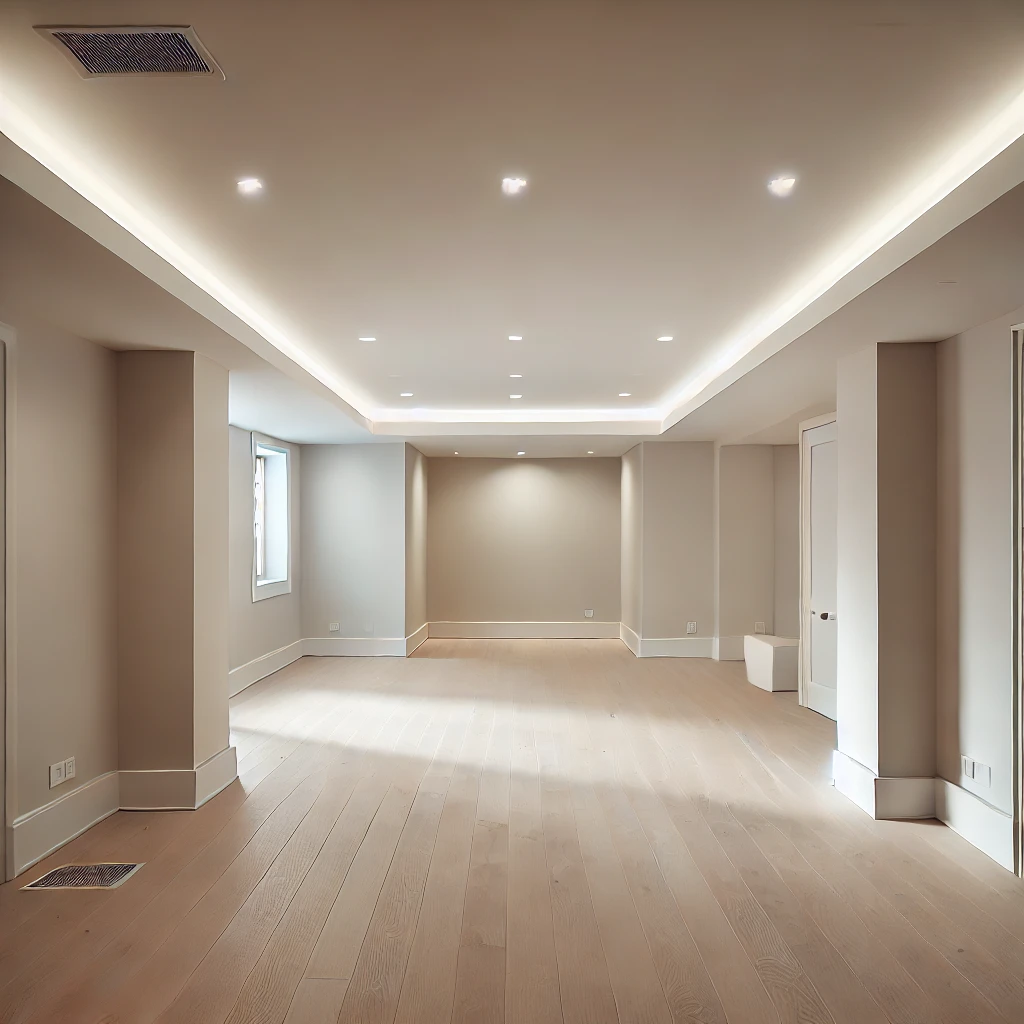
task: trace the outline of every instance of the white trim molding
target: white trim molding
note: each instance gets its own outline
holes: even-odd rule
[[[124,810],[195,810],[225,788],[237,777],[237,762],[235,748],[230,745],[192,770],[120,771],[120,808]]]
[[[303,642],[303,655],[321,657],[406,657],[406,637],[388,638],[367,637],[363,638],[329,638],[306,638]]]
[[[12,876],[19,874],[118,810],[120,806],[119,787],[119,772],[113,771],[99,776],[46,804],[13,820],[8,835]]]
[[[935,816],[965,839],[1010,872],[1015,871],[1014,856],[1014,840],[1015,826],[1012,816],[991,805],[972,793],[942,778],[935,778]]]
[[[426,622],[406,638],[405,643],[405,651],[406,657],[410,655],[424,642],[428,639],[430,623]]]
[[[839,750],[833,751],[833,778],[835,789],[877,820],[933,818],[936,814],[935,779],[931,777],[890,778],[877,776],[872,770]]]
[[[429,635],[436,638],[555,639],[619,639],[621,623],[584,620],[569,622],[462,622],[442,621],[429,623]]]
[[[249,686],[283,668],[302,657],[304,652],[304,641],[300,639],[275,651],[266,654],[228,672],[228,697],[236,695]]]
[[[639,657],[647,658],[651,657],[664,658],[711,658],[714,644],[713,638],[688,636],[677,638],[648,638],[644,637],[639,639]]]
[[[744,636],[740,636],[721,636],[713,638],[712,652],[709,656],[718,661],[744,661]]]
[[[619,638],[635,656],[640,657],[640,639],[637,633],[624,623],[620,622]]]

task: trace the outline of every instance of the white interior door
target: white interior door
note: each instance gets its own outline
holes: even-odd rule
[[[836,716],[837,637],[836,593],[837,559],[837,429],[834,421],[803,432],[804,479],[808,501],[805,513],[803,593],[804,619],[803,637],[805,645],[803,698],[806,706],[834,720]]]

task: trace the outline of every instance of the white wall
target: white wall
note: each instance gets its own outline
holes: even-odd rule
[[[427,544],[428,522],[428,459],[412,445],[405,444],[405,635],[409,637],[427,622]]]
[[[253,524],[253,459],[250,432],[233,427],[230,429],[229,488],[230,547],[229,551],[230,597],[229,662],[232,670],[301,639],[301,537],[300,524],[301,446],[266,438],[273,446],[288,450],[290,513],[291,592],[255,602],[252,598]]]
[[[621,540],[620,545],[621,575],[620,589],[621,621],[639,636],[642,630],[643,554],[643,444],[638,444],[622,456],[620,481],[621,519]]]
[[[586,608],[594,609],[593,621],[620,621],[620,467],[617,459],[482,459],[438,458],[430,459],[428,545],[428,608],[431,621],[474,622],[583,622]]]
[[[1014,711],[1014,626],[1011,597],[1014,584],[1012,422],[1013,383],[1011,326],[1024,321],[1024,308],[938,344],[938,463],[937,758],[939,775],[1009,815],[1013,813],[1013,761],[1012,718]],[[991,788],[961,776],[959,757],[962,752],[992,768]]]
[[[755,622],[764,622],[766,633],[774,633],[775,575],[775,460],[773,447],[766,445],[721,446],[717,451],[716,494],[717,521],[716,540],[717,549],[716,634],[720,637],[740,637],[755,632]]]
[[[800,508],[799,445],[780,445],[774,447],[774,633],[779,636],[797,638],[800,634],[799,610],[800,566]]]
[[[118,768],[117,706],[116,531],[116,370],[114,353],[22,315],[0,291],[0,320],[14,327],[18,336],[9,353],[9,400],[13,406],[13,429],[9,439],[11,487],[8,497],[11,562],[9,661],[18,701],[10,738],[17,763],[17,785],[9,816],[21,816]],[[75,755],[77,777],[52,792],[48,787],[48,765]]]
[[[406,617],[405,578],[405,445],[401,443],[303,446],[302,457],[301,494],[302,553],[301,622],[303,638],[404,638]],[[331,634],[329,622],[340,622],[340,631]]]

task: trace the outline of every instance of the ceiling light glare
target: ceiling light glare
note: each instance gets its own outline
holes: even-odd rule
[[[413,393],[405,392],[400,394],[400,397],[405,398],[409,398],[413,397]]]
[[[460,452],[456,451],[453,454],[458,457],[459,453]]]
[[[796,177],[786,177],[773,178],[768,184],[768,188],[771,193],[779,197],[784,197],[789,195],[792,191],[796,183]]]
[[[521,374],[511,374],[508,376],[512,379],[521,379],[523,375]]]
[[[592,451],[588,451],[587,453],[588,455],[592,455],[595,453]]]
[[[631,393],[619,393],[618,397],[631,397]]]
[[[502,181],[501,187],[504,194],[509,196],[518,195],[526,189],[527,183],[526,179],[519,177],[504,177]]]
[[[514,335],[509,335],[508,338],[509,341],[521,341],[523,340],[522,336]]]
[[[659,342],[670,342],[674,340],[672,336],[659,336],[656,340]]]
[[[509,397],[511,399],[521,399],[523,396],[520,394],[510,394]]]
[[[238,180],[237,185],[239,192],[246,195],[250,195],[258,193],[263,189],[263,185],[260,179],[250,177]]]
[[[525,451],[518,451],[517,454],[519,456],[523,456],[526,454]]]
[[[377,340],[376,337],[368,336],[360,337],[357,339],[361,342],[374,342]]]

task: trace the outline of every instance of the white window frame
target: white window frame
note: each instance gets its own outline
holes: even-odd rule
[[[251,479],[253,487],[252,601],[256,602],[291,593],[292,587],[291,498],[292,478],[289,449],[272,440],[253,433],[251,437]],[[264,560],[277,561],[276,572],[271,565],[272,575],[258,575],[255,495],[257,460],[261,458],[265,459],[264,466],[268,471],[265,478],[264,509],[274,515],[271,521],[272,536],[264,529],[264,549],[269,544],[278,546],[277,555]],[[283,488],[279,473],[270,474],[269,469],[280,459],[278,470],[283,470]],[[284,545],[284,553],[280,552],[280,545]]]

